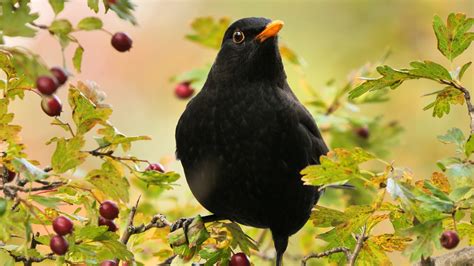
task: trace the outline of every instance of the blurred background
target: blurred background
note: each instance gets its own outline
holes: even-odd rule
[[[295,51],[306,63],[303,69],[311,86],[317,90],[324,90],[327,81],[333,79],[343,85],[351,71],[369,62],[376,62],[390,48],[392,52],[386,63],[396,68],[407,67],[409,62],[416,60],[431,60],[450,67],[450,62],[441,55],[436,48],[436,41],[431,25],[434,13],[440,15],[444,20],[450,12],[464,12],[470,17],[474,16],[474,4],[473,0],[455,1],[436,0],[414,1],[365,1],[334,0],[314,1],[263,1],[191,0],[187,1],[155,0],[137,0],[136,15],[139,24],[136,28],[126,22],[118,20],[114,14],[98,15],[103,19],[105,28],[110,32],[125,31],[133,38],[133,48],[128,53],[119,53],[110,46],[110,36],[104,32],[97,31],[75,34],[85,48],[82,73],[75,75],[74,80],[94,80],[108,95],[106,102],[113,106],[112,123],[126,135],[148,135],[152,137],[151,141],[134,143],[133,152],[137,157],[164,163],[167,169],[182,172],[181,164],[174,160],[175,143],[174,132],[177,121],[187,102],[174,96],[174,85],[169,79],[174,75],[212,62],[216,54],[215,50],[207,49],[185,40],[184,36],[190,32],[190,24],[194,18],[203,16],[228,17],[232,20],[250,16],[262,16],[285,21],[285,26],[280,35],[280,41]],[[364,106],[359,111],[370,116],[383,115],[386,121],[396,120],[405,129],[399,142],[385,158],[389,161],[394,160],[396,165],[410,167],[418,178],[427,178],[436,170],[435,161],[454,153],[453,149],[437,141],[436,136],[443,134],[451,127],[458,127],[467,133],[468,123],[465,106],[453,106],[450,115],[440,119],[432,117],[431,112],[421,110],[434,99],[422,95],[438,90],[440,86],[430,81],[408,81],[390,95],[391,100],[386,103]],[[41,113],[39,99],[33,94],[27,94],[25,101],[16,101],[13,106],[17,123],[24,125],[22,136],[30,158],[44,163],[48,162],[54,146],[44,145],[51,136],[61,134],[61,129],[47,126],[52,120]],[[61,65],[62,59],[58,42],[45,31],[40,31],[34,40],[18,38],[5,38],[6,44],[26,46],[42,56],[48,66]],[[203,212],[193,198],[183,177],[178,187],[166,195],[179,199],[176,204],[183,206],[193,206],[185,214]],[[97,15],[90,11],[83,0],[70,0],[61,16],[67,17],[74,23],[86,16]],[[46,0],[33,0],[33,9],[43,14],[38,21],[48,25],[55,16]],[[298,85],[298,71],[288,65],[289,83],[302,101],[308,100],[310,95]],[[474,59],[472,47],[451,64],[452,68]],[[474,88],[474,77],[471,70],[466,73],[463,83],[467,88]],[[293,239],[290,242],[290,253],[304,243]],[[392,258],[402,264],[408,263],[405,259],[396,254]],[[71,58],[75,47],[71,46],[66,51],[66,58]],[[65,103],[67,91],[64,87],[59,95]],[[171,209],[175,206],[163,206]]]

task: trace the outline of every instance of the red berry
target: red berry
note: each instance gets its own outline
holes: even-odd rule
[[[61,102],[57,96],[55,95],[51,95],[53,96],[47,96],[42,98],[41,105],[42,109],[47,115],[52,116],[59,116],[62,111],[62,106]]]
[[[116,262],[112,260],[105,260],[107,261],[102,261],[100,265],[101,266],[116,266],[118,265],[117,262]]]
[[[107,3],[110,5],[116,4],[117,0],[107,0]]]
[[[240,252],[241,253],[237,253],[232,256],[229,266],[250,266],[250,263],[247,257],[244,253]]]
[[[54,78],[47,76],[41,76],[37,78],[36,83],[37,88],[42,94],[49,95],[53,94],[57,89],[58,88],[58,84],[56,80]]]
[[[116,203],[112,201],[107,200],[107,201],[102,202],[99,209],[99,212],[101,216],[107,219],[112,220],[118,217],[119,213],[119,209]]]
[[[56,235],[52,237],[50,241],[50,247],[53,252],[58,255],[64,255],[68,250],[69,245],[66,239],[63,237],[59,235]]]
[[[195,90],[191,87],[189,82],[181,82],[183,83],[179,83],[175,88],[175,94],[178,98],[185,99],[186,99],[193,95],[194,91]]]
[[[117,32],[112,36],[111,43],[114,48],[118,51],[123,52],[130,50],[130,49],[132,46],[132,39],[125,33],[121,32]]]
[[[159,163],[153,163],[151,164],[144,170],[149,171],[157,171],[163,173],[165,172],[163,165],[162,165]]]
[[[5,168],[6,172],[6,182],[10,182],[13,181],[16,175],[16,173],[12,171],[7,168]]]
[[[116,225],[113,221],[100,216],[99,219],[98,224],[101,226],[106,226],[108,227],[108,231],[114,232],[118,229]]]
[[[440,239],[440,242],[443,247],[447,249],[451,249],[455,248],[458,244],[460,240],[457,233],[454,231],[444,231]]]
[[[59,85],[62,85],[67,81],[68,77],[66,73],[62,68],[58,67],[54,67],[50,69],[51,72],[56,79]]]
[[[56,233],[60,235],[65,235],[73,232],[73,225],[72,221],[68,218],[63,216],[58,216],[60,217],[55,218],[53,222],[53,228]]]
[[[356,133],[359,137],[364,139],[368,139],[370,135],[369,129],[366,127],[361,127],[356,129]]]

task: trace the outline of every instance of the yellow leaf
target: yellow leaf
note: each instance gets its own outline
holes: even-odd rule
[[[385,251],[389,252],[396,251],[403,251],[411,240],[410,238],[406,237],[397,236],[392,234],[381,234],[383,235],[373,236],[369,238],[369,241],[373,241],[376,245],[380,247]]]
[[[434,172],[432,175],[431,179],[431,183],[437,187],[442,191],[448,194],[451,192],[451,188],[447,178],[443,173],[438,172]]]

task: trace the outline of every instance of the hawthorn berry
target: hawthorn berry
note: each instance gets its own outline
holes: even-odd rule
[[[356,129],[356,133],[360,138],[364,139],[368,139],[370,135],[369,129],[366,127],[361,127]]]
[[[454,231],[448,231],[450,230],[443,232],[442,236],[441,234],[440,242],[443,247],[447,249],[451,249],[455,248],[458,244],[460,240],[458,234]]]
[[[62,68],[58,67],[54,67],[50,69],[50,71],[56,79],[59,85],[62,85],[67,81],[68,77],[66,73]]]
[[[117,262],[116,262],[112,260],[105,260],[107,261],[102,261],[100,265],[101,266],[116,266],[118,265]]]
[[[50,95],[54,93],[57,89],[58,88],[58,84],[56,79],[49,76],[41,76],[36,79],[36,84],[37,88],[42,94],[46,95]]]
[[[126,33],[122,32],[117,32],[112,36],[111,43],[112,45],[117,51],[122,52],[129,51],[132,46],[132,40]]]
[[[67,241],[63,236],[59,235],[56,235],[52,237],[50,241],[50,247],[53,252],[58,255],[63,255],[68,251],[69,245]]]
[[[247,257],[244,253],[240,252],[241,253],[237,253],[232,256],[229,266],[250,266],[250,262]]]
[[[190,86],[190,82],[181,82],[183,83],[179,83],[175,88],[175,94],[178,98],[182,99],[186,99],[193,95],[193,94],[195,90]]]
[[[16,175],[16,173],[12,171],[7,168],[5,168],[5,172],[6,182],[10,182],[13,181]]]
[[[98,223],[100,227],[101,226],[106,226],[108,227],[108,231],[114,232],[118,229],[115,223],[111,220],[105,218],[101,216],[100,215]]]
[[[73,225],[72,221],[68,218],[63,216],[58,216],[60,217],[55,218],[53,222],[53,228],[56,233],[63,236],[67,234],[72,233],[73,229]]]
[[[112,220],[118,217],[119,213],[119,209],[116,203],[112,201],[107,200],[107,201],[102,202],[99,208],[99,212],[101,216],[107,219]]]
[[[48,115],[53,117],[54,116],[59,116],[62,111],[62,106],[61,102],[57,96],[55,95],[51,95],[53,96],[46,96],[42,98],[41,105],[43,111]]]
[[[163,173],[165,172],[163,165],[162,165],[159,163],[153,163],[151,164],[144,170],[149,171],[157,171]]]

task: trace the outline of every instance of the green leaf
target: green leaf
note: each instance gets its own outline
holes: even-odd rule
[[[312,219],[314,226],[319,227],[334,227],[346,221],[346,217],[345,213],[340,211],[328,208],[321,206],[317,205],[313,208],[310,219],[311,221]]]
[[[392,265],[389,258],[381,246],[369,240],[365,242],[360,251],[359,256],[358,256],[356,265],[358,266],[362,266],[385,265]]]
[[[458,56],[465,50],[469,47],[471,43],[474,39],[474,32],[468,32],[474,23],[474,18],[466,18],[466,14],[458,13],[457,14],[451,13],[447,19],[447,24],[444,24],[441,18],[436,15],[433,22],[433,27],[438,43],[438,50],[444,55],[451,61]]]
[[[186,72],[180,74],[171,78],[170,81],[175,83],[190,82],[190,83],[194,88],[201,89],[203,86],[206,80],[211,67],[210,65],[205,65],[204,67],[200,68],[196,68]]]
[[[459,153],[464,153],[465,145],[465,137],[462,131],[458,128],[452,128],[448,130],[448,132],[444,135],[442,135],[438,136],[438,140],[446,144],[455,144],[456,146],[456,151]]]
[[[433,108],[433,117],[437,117],[441,118],[445,114],[449,114],[450,110],[450,105],[454,104],[458,104],[462,105],[464,102],[464,94],[460,91],[452,87],[448,87],[438,92],[437,91],[437,96],[435,101],[424,107],[423,110],[427,110]]]
[[[386,88],[387,87],[394,89],[398,87],[404,80],[419,78],[413,75],[406,71],[396,70],[386,65],[384,66],[380,66],[376,68],[377,72],[383,76],[376,79],[368,79],[363,83],[349,92],[349,98],[354,99],[364,94],[369,91],[374,91]]]
[[[78,135],[74,137],[69,139],[62,138],[58,138],[55,140],[57,144],[51,160],[52,166],[56,173],[64,173],[69,170],[75,168],[84,162],[87,154],[80,151],[84,147],[85,141],[83,135]]]
[[[471,134],[466,143],[464,146],[465,146],[465,153],[467,158],[471,157],[470,156],[474,151],[474,134]]]
[[[78,24],[77,27],[82,30],[88,30],[86,31],[101,29],[103,25],[103,24],[100,18],[94,17],[85,17],[87,18],[83,18]]]
[[[130,2],[132,1],[128,0],[119,0],[121,1],[116,1],[116,3],[111,5],[106,6],[109,8],[117,14],[120,18],[129,21],[134,25],[138,24],[133,14],[131,13],[134,11],[135,5]]]
[[[43,206],[56,209],[59,205],[61,202],[62,201],[58,198],[49,196],[31,195],[30,194],[29,198],[34,201]]]
[[[93,128],[97,124],[105,124],[112,112],[112,109],[108,107],[100,107],[96,105],[81,92],[73,86],[71,84],[69,91],[68,99],[71,107],[73,111],[73,120],[77,128],[77,134],[83,134],[87,132]]]
[[[442,224],[441,220],[433,220],[423,223],[419,224],[405,231],[406,234],[412,236],[417,236],[416,240],[410,245],[407,248],[403,254],[410,256],[410,261],[419,261],[422,257],[427,258],[433,254],[433,246],[438,247],[440,246],[439,242],[439,238],[443,230]]]
[[[469,244],[470,246],[474,246],[474,225],[472,224],[464,223],[460,223],[458,224],[457,225],[457,231],[459,234],[461,238],[468,237],[469,239]]]
[[[303,59],[296,54],[293,50],[289,48],[285,45],[280,45],[279,48],[280,53],[282,57],[283,58],[287,60],[291,63],[296,65],[301,66],[305,64]]]
[[[174,182],[178,180],[180,176],[177,172],[172,172],[162,173],[158,171],[149,170],[151,171],[139,172],[135,172],[135,175],[141,180],[147,184],[147,186],[157,186],[163,189],[171,189]]]
[[[151,138],[147,136],[127,136],[118,131],[118,129],[107,123],[104,127],[98,130],[99,135],[100,134],[104,136],[101,138],[96,137],[95,139],[100,147],[107,147],[114,150],[117,146],[121,146],[123,151],[126,152],[130,150],[132,142],[144,140],[150,140]]]
[[[222,227],[227,228],[230,232],[232,236],[232,241],[231,246],[234,248],[238,246],[245,254],[250,255],[250,249],[257,251],[258,251],[258,247],[256,242],[242,230],[242,228],[236,223],[232,222],[228,223],[227,222],[222,224]]]
[[[363,177],[359,169],[359,164],[366,162],[375,158],[373,155],[360,148],[355,148],[353,151],[337,148],[327,154],[327,155],[320,157],[320,165],[312,165],[305,168],[301,171],[303,181],[308,185],[320,186],[344,182],[354,178],[358,178]]]
[[[123,171],[121,164],[118,162],[110,159],[106,159],[106,161],[102,165],[101,169],[92,170],[87,174],[86,179],[105,194],[109,197],[116,200],[120,200],[124,202],[128,202],[129,198],[129,189],[130,185]]]
[[[98,13],[99,9],[99,0],[88,0],[87,3],[88,3],[88,7],[96,13]]]
[[[470,66],[472,63],[473,62],[469,62],[465,64],[460,68],[460,70],[458,75],[458,79],[461,80],[465,72]]]
[[[6,212],[7,206],[7,202],[4,198],[0,198],[0,217],[4,215],[3,214]]]
[[[13,8],[13,3],[2,3],[2,12],[0,22],[0,29],[2,29],[3,35],[13,37],[17,36],[28,37],[33,37],[37,30],[29,26],[30,23],[35,21],[39,17],[39,13],[30,13],[29,1],[25,0],[20,0],[17,7]]]
[[[72,59],[74,67],[75,67],[76,71],[81,72],[82,59],[84,50],[82,46],[78,46],[76,49]]]
[[[448,70],[447,70],[442,66],[439,64],[429,61],[425,60],[424,62],[411,62],[410,65],[414,68],[408,70],[409,73],[420,78],[426,78],[434,80],[452,80],[451,76]]]
[[[186,35],[186,38],[191,41],[195,42],[206,47],[215,49],[219,49],[225,32],[228,27],[230,23],[229,19],[224,17],[217,20],[211,17],[198,17],[190,24],[194,32],[191,34]]]
[[[48,177],[48,174],[41,169],[32,164],[27,160],[23,158],[15,158],[12,163],[16,171],[16,172],[21,173],[29,180],[31,181],[44,179]]]
[[[56,15],[60,13],[64,8],[64,6],[65,0],[49,0],[49,2],[53,10]]]
[[[64,19],[60,19],[58,20],[54,20],[48,28],[49,31],[52,32],[57,35],[65,35],[69,34],[72,30],[73,29],[72,25],[68,20]]]

